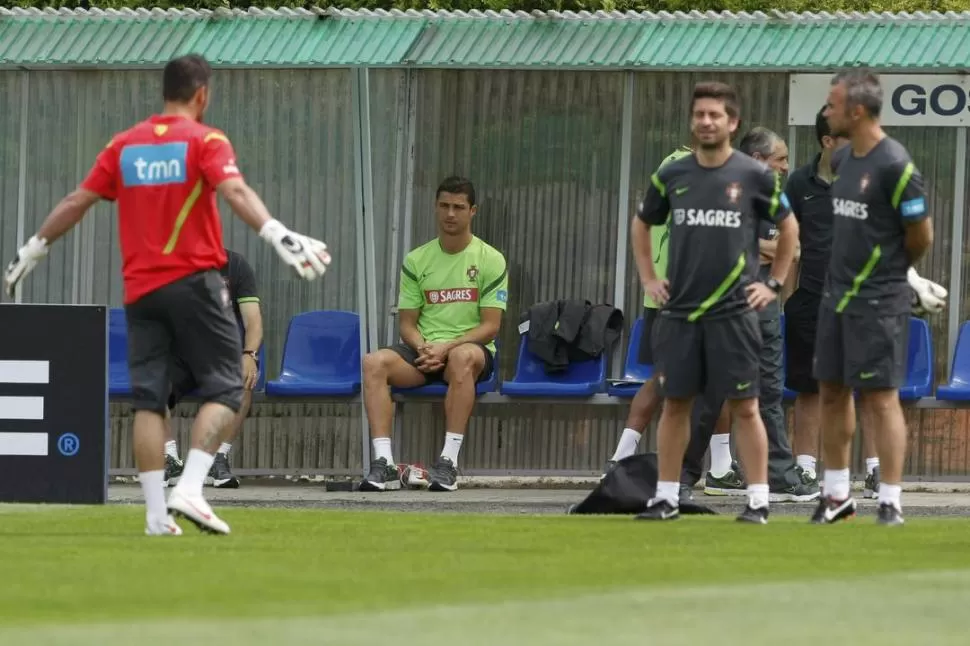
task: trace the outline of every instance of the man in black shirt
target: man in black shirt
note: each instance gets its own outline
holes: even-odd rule
[[[228,262],[220,271],[230,295],[242,344],[241,357],[244,386],[242,404],[231,425],[227,441],[222,443],[215,457],[206,482],[218,488],[238,488],[239,482],[231,471],[228,457],[233,439],[238,435],[251,407],[253,390],[259,378],[258,352],[262,344],[263,332],[260,304],[254,272],[243,255],[227,249]],[[183,362],[177,360],[172,367],[172,392],[168,402],[169,414],[166,418],[168,438],[165,446],[166,458],[165,478],[166,484],[176,484],[181,476],[184,466],[178,452],[177,445],[171,423],[171,414],[180,399],[195,390],[196,384]]]
[[[710,388],[718,396],[729,400],[739,428],[738,443],[748,482],[748,503],[738,520],[765,524],[768,514],[767,449],[765,431],[758,409],[760,335],[757,312],[776,298],[790,267],[797,242],[797,223],[790,217],[779,174],[731,147],[730,136],[738,128],[739,114],[736,92],[729,86],[715,82],[696,85],[691,106],[691,129],[698,147],[693,154],[663,166],[654,176],[638,215],[646,225],[661,225],[671,218],[667,280],[659,280],[653,268],[651,242],[640,228],[633,228],[635,257],[645,292],[663,306],[652,335],[657,379],[665,400],[659,426],[659,477],[656,496],[638,518],[649,520],[671,520],[679,516],[679,475],[690,432],[690,414],[694,397]],[[759,219],[776,223],[780,230],[778,249],[768,285],[756,281]]]
[[[831,190],[834,218],[832,247],[818,318],[814,375],[820,382],[825,494],[811,520],[817,523],[832,523],[855,514],[856,503],[849,493],[850,444],[854,430],[852,390],[858,389],[861,407],[868,410],[876,430],[881,470],[878,522],[896,526],[903,523],[900,500],[902,471],[906,447],[906,425],[897,392],[905,376],[912,291],[906,278],[911,265],[918,261],[932,245],[933,231],[921,175],[905,147],[882,131],[879,121],[882,104],[882,88],[877,76],[862,69],[837,74],[832,81],[825,113],[832,135],[846,137],[851,141],[839,163]]]

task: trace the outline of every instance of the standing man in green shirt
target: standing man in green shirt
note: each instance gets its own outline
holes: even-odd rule
[[[500,252],[471,233],[471,222],[477,211],[475,191],[471,181],[460,177],[449,177],[442,182],[436,194],[438,237],[408,253],[401,271],[399,306],[400,343],[366,355],[363,361],[363,398],[370,426],[373,450],[369,473],[360,484],[360,491],[379,491],[399,489],[401,484],[391,450],[391,434],[393,411],[390,387],[411,388],[442,380],[449,385],[445,400],[446,434],[443,450],[429,471],[429,488],[433,491],[453,491],[457,489],[457,468],[458,456],[476,398],[476,383],[488,379],[494,370],[495,343],[508,299],[508,281],[506,260]]]

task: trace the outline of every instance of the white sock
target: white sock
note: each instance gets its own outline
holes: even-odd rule
[[[146,513],[149,520],[163,520],[167,519],[168,514],[165,497],[164,482],[164,470],[154,470],[156,471],[140,472],[138,475],[143,492],[146,508]]]
[[[866,465],[867,475],[873,473],[875,469],[879,467],[880,462],[878,457],[867,457],[865,461]]]
[[[901,485],[894,485],[883,483],[881,483],[879,488],[878,499],[879,504],[891,504],[896,507],[897,510],[901,511],[901,494],[902,490]]]
[[[809,476],[814,478],[816,475],[816,469],[817,461],[816,457],[809,455],[798,455],[796,458],[796,464],[804,470]]]
[[[175,440],[169,440],[165,442],[165,454],[174,458],[177,459],[179,458],[177,447],[177,444]]]
[[[730,449],[730,434],[716,434],[711,437],[710,443],[711,465],[710,471],[713,476],[718,477],[722,477],[731,469],[732,463],[732,459]]]
[[[209,472],[214,460],[214,456],[202,450],[193,448],[189,450],[186,460],[183,473],[175,488],[188,495],[196,495],[201,496],[205,479]]]
[[[642,434],[631,428],[625,428],[618,443],[614,454],[610,460],[619,461],[634,454],[641,438]]]
[[[763,507],[767,507],[769,503],[769,488],[768,484],[765,483],[761,484],[749,484],[747,488],[748,498],[748,505],[754,509],[759,509]]]
[[[835,500],[844,500],[849,497],[850,485],[850,474],[849,469],[834,470],[826,469],[824,473],[824,486],[825,494]]]
[[[231,449],[231,444],[229,443],[224,443],[223,442],[218,450],[218,453],[221,453],[228,456],[229,453]]]
[[[679,506],[679,494],[680,482],[669,482],[659,481],[657,485],[656,498],[664,500],[675,506]]]
[[[388,465],[394,464],[391,447],[391,438],[386,438],[381,437],[372,439],[372,447],[374,454],[372,459],[377,460],[384,458],[387,462]]]
[[[464,435],[450,432],[446,432],[443,449],[440,456],[449,458],[455,467],[458,463],[458,457],[462,444]]]

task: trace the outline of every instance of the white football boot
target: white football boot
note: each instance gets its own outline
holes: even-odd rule
[[[146,535],[154,536],[156,535],[179,536],[183,533],[181,529],[175,522],[172,516],[168,515],[165,519],[156,519],[146,518],[146,527],[145,531]]]
[[[186,495],[176,486],[169,496],[167,506],[169,511],[177,516],[181,516],[194,524],[203,532],[226,535],[230,533],[230,526],[217,516],[202,495]]]

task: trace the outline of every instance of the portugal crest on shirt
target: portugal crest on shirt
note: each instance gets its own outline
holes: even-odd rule
[[[864,193],[868,187],[870,182],[870,177],[868,173],[865,173],[862,177],[860,181],[860,193]]]
[[[473,265],[467,269],[466,274],[470,282],[471,281],[475,281],[478,274],[478,270],[477,266]]]
[[[741,196],[742,192],[741,185],[737,182],[732,182],[727,188],[726,193],[730,202],[733,204],[737,204]]]

